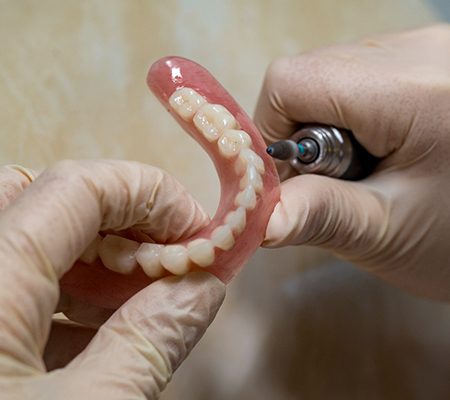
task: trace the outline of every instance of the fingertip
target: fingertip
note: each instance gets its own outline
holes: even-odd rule
[[[38,174],[36,171],[27,168],[17,164],[10,164],[5,166],[5,168],[6,168],[19,174],[20,174],[27,179],[29,183],[33,182],[36,178]]]
[[[199,285],[203,285],[208,290],[217,291],[217,290],[221,291],[225,290],[226,285],[218,278],[214,275],[208,272],[204,271],[194,271],[184,275],[183,279],[187,280],[192,281],[192,284]]]
[[[197,271],[186,274],[184,278],[188,287],[192,287],[199,291],[199,296],[203,298],[205,302],[210,304],[210,321],[211,323],[224,300],[226,292],[226,285],[213,274],[203,271]]]
[[[139,223],[139,227],[146,233],[150,235],[154,240],[162,242],[174,242],[182,240],[191,236],[206,226],[210,221],[210,217],[199,203],[177,179],[165,171],[157,169],[160,175],[159,181],[150,194],[149,200],[147,203],[150,211],[144,220]],[[150,166],[142,167],[148,170]],[[151,177],[151,170],[149,170],[149,177]]]
[[[323,207],[324,200],[328,200],[328,189],[331,178],[307,174],[309,175],[298,175],[284,181],[281,185],[280,201],[275,207],[267,225],[265,238],[263,244],[264,247],[276,248],[291,245],[297,245],[307,243],[315,234],[316,229],[319,224],[316,220],[322,220],[325,224],[326,213]]]
[[[210,215],[204,210],[198,202],[196,202],[197,213],[196,222],[194,225],[198,226],[199,229],[205,227],[210,223],[211,219]]]
[[[277,230],[275,227],[279,218],[279,212],[278,210],[280,206],[280,203],[277,203],[270,217],[269,221],[267,225],[264,239],[261,245],[263,247],[269,248],[273,248],[276,247],[277,236]]]
[[[0,210],[6,209],[30,184],[34,178],[34,172],[26,168],[19,165],[10,164],[0,168]]]
[[[210,305],[210,322],[213,319],[225,297],[226,290],[226,286],[222,281],[212,274],[205,271],[193,271],[181,276],[170,276],[157,281],[148,288],[150,293],[156,289],[151,286],[161,285],[165,286],[165,290],[173,292],[174,299],[185,301],[185,300],[189,299],[196,304],[196,300],[200,300],[203,305]]]
[[[287,245],[292,244],[288,242],[289,234],[293,229],[293,224],[296,225],[296,220],[292,218],[289,218],[289,214],[284,205],[283,199],[280,199],[280,202],[276,206],[270,218],[267,226],[264,240],[261,247],[272,248],[278,248]]]

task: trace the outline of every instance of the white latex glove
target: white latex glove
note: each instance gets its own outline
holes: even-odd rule
[[[296,131],[300,123],[316,122],[350,129],[361,144],[372,154],[382,159],[375,173],[361,182],[350,182],[314,175],[297,176],[283,182],[281,199],[272,216],[267,229],[265,247],[305,244],[315,245],[331,249],[340,256],[362,266],[386,280],[415,293],[437,299],[450,300],[450,28],[448,24],[366,40],[356,44],[339,45],[276,61],[268,69],[255,114],[256,123],[269,143],[289,136]],[[286,164],[280,172],[286,178]]]
[[[207,222],[207,218],[187,192],[170,176],[155,168],[134,162],[85,161],[81,162],[62,162],[45,171],[30,185],[31,176],[26,169],[6,167],[0,170],[0,258],[0,398],[5,399],[98,399],[157,399],[173,372],[189,353],[212,321],[224,297],[224,285],[210,274],[199,272],[180,277],[170,277],[158,281],[138,293],[114,313],[97,331],[71,322],[54,324],[45,356],[49,369],[75,358],[64,368],[48,372],[43,357],[59,295],[58,280],[72,265],[100,229],[124,229],[138,222],[169,228],[165,234],[193,233]],[[165,207],[171,207],[172,213],[159,213]],[[78,354],[90,340],[88,347]]]

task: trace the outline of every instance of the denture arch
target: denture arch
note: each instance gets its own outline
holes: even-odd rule
[[[115,300],[100,301],[91,295],[90,302],[110,306],[126,300],[124,296],[140,289],[152,281],[168,274],[182,274],[194,269],[206,269],[227,283],[234,277],[262,242],[269,217],[279,197],[279,182],[274,163],[266,153],[264,141],[251,120],[233,98],[207,70],[194,62],[180,57],[166,57],[154,63],[148,72],[147,82],[152,92],[177,121],[207,152],[215,165],[221,185],[221,196],[219,206],[209,225],[190,238],[178,243],[165,244],[141,243],[130,243],[129,239],[108,235],[108,241],[98,239],[89,249],[88,259],[92,261],[93,247],[98,246],[102,266],[123,275],[121,284],[115,283],[122,288],[113,296]],[[108,249],[108,243],[114,246]]]

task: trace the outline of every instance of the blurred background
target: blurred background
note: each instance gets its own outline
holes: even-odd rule
[[[450,18],[450,3],[446,0],[339,0],[220,1],[212,0],[118,1],[0,0],[0,162],[43,168],[59,159],[102,158],[131,159],[163,167],[185,184],[210,213],[214,213],[219,197],[218,180],[212,164],[199,146],[182,131],[152,96],[145,84],[146,73],[151,62],[165,55],[180,55],[196,60],[212,72],[251,115],[267,65],[275,58],[298,53],[319,46],[359,39],[364,36],[415,27]],[[162,398],[166,400],[297,399],[450,399],[450,307],[446,305],[413,298],[316,249],[303,247],[258,251],[244,270],[230,286],[225,304],[213,325],[186,363],[177,371]]]

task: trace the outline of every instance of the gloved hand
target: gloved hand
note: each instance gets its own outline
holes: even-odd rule
[[[137,294],[121,307],[97,330],[69,322],[53,324],[52,334],[46,347],[59,294],[58,280],[72,265],[100,229],[122,229],[139,222],[168,227],[168,234],[196,231],[207,222],[207,218],[194,201],[172,177],[153,167],[131,162],[107,162],[86,161],[59,163],[44,172],[31,184],[32,174],[23,168],[7,167],[0,170],[0,260],[0,398],[11,399],[140,399],[156,399],[167,383],[173,372],[189,353],[212,321],[224,297],[224,284],[208,273],[192,273],[182,277],[171,277],[159,280]],[[174,212],[167,216],[158,212],[159,207],[171,205]],[[67,363],[72,356],[76,357],[64,368],[49,372],[45,370]],[[88,343],[88,347],[75,356]],[[43,352],[48,365],[43,361]]]
[[[437,299],[450,300],[450,25],[440,25],[419,30],[365,40],[357,44],[339,45],[276,61],[268,69],[255,114],[256,123],[268,142],[287,138],[297,130],[300,123],[316,122],[350,129],[361,144],[372,154],[382,159],[375,173],[364,181],[350,182],[314,175],[296,176],[283,182],[280,202],[276,207],[268,226],[264,246],[271,247],[304,244],[316,245],[333,250],[336,254],[365,268],[386,280],[415,293]],[[279,170],[283,178],[289,177],[287,164]]]

